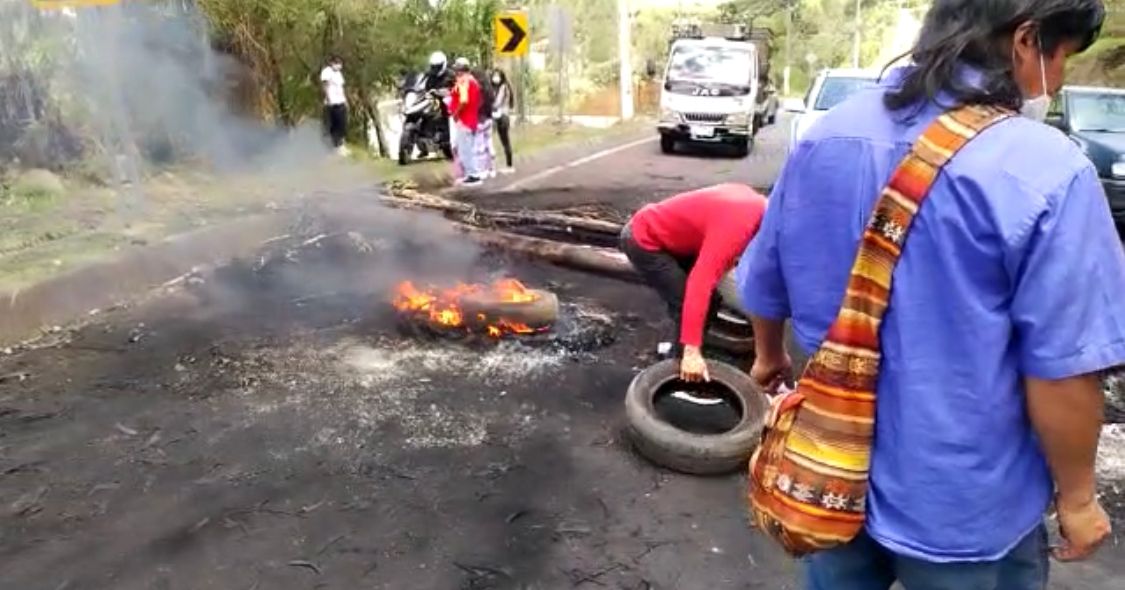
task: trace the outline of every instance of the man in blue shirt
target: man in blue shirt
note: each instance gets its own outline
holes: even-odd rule
[[[806,561],[807,587],[813,590],[887,590],[897,579],[909,590],[1040,590],[1046,586],[1049,552],[1042,516],[1054,500],[1065,542],[1054,553],[1061,560],[1087,559],[1110,534],[1109,520],[1097,500],[1094,466],[1103,408],[1099,372],[1125,363],[1125,260],[1096,171],[1077,146],[1042,122],[1052,95],[1061,87],[1066,58],[1091,45],[1106,15],[1101,0],[935,0],[912,56],[914,64],[886,75],[881,87],[862,93],[828,113],[793,150],[771,197],[763,224],[737,270],[743,304],[753,315],[758,344],[754,378],[769,388],[792,376],[783,342],[784,320],[791,319],[797,342],[810,354],[819,346],[838,311],[858,244],[882,188],[916,139],[947,107],[975,103],[1002,105],[1025,114],[988,129],[963,149],[940,175],[916,219],[895,272],[890,305],[881,328],[882,355],[865,533],[849,545],[814,555]]]

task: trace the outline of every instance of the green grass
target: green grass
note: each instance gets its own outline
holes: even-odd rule
[[[1120,63],[1112,63],[1120,60],[1122,51],[1125,47],[1125,37],[1109,36],[1104,36],[1099,39],[1087,50],[1069,60],[1067,68],[1067,83],[1101,86],[1120,86],[1125,84],[1125,70]]]

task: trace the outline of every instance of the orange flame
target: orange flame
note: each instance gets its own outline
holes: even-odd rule
[[[488,285],[459,283],[450,289],[439,289],[429,286],[425,290],[419,289],[411,280],[398,284],[392,304],[400,312],[423,318],[435,325],[451,328],[465,328],[465,320],[461,303],[466,296],[487,293],[504,303],[528,303],[536,301],[540,296],[515,279],[503,279]],[[485,326],[484,330],[491,337],[498,338],[511,334],[521,335],[534,334],[537,330],[525,324],[501,318],[490,318],[483,314],[477,314],[477,323]]]

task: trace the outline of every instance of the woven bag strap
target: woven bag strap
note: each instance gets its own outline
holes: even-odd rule
[[[879,328],[889,303],[893,273],[916,215],[943,167],[969,142],[987,128],[1014,115],[1011,111],[994,107],[970,105],[946,112],[927,128],[894,172],[882,194],[862,238],[839,314],[826,335],[826,341],[866,354],[869,358],[879,358]]]

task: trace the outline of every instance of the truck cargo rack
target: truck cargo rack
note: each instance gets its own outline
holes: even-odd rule
[[[732,41],[749,41],[751,37],[749,27],[743,24],[732,24],[704,23],[688,21],[686,22],[672,23],[672,30],[671,41],[687,39],[721,38]]]

